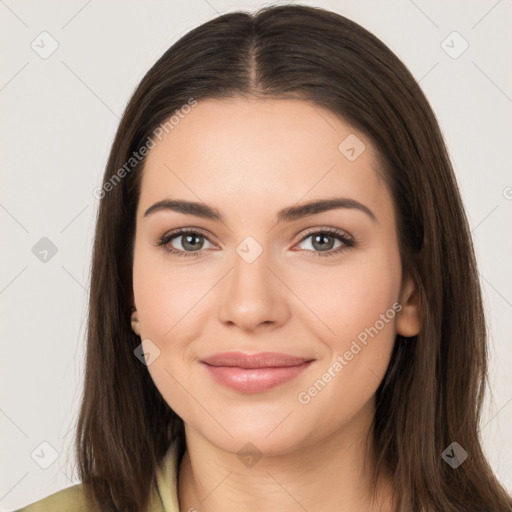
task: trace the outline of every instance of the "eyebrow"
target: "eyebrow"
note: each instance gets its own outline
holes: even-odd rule
[[[316,200],[311,202],[296,206],[287,207],[279,211],[277,215],[277,223],[294,221],[309,216],[338,208],[357,209],[365,213],[375,222],[378,222],[375,214],[365,205],[353,199],[347,198],[330,198]],[[216,221],[222,222],[223,218],[219,210],[202,203],[183,200],[172,199],[165,199],[157,202],[148,208],[144,214],[144,218],[159,211],[174,211]]]

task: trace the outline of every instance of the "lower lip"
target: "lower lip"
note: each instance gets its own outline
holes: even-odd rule
[[[203,363],[203,364],[217,382],[229,388],[238,392],[249,393],[258,393],[266,391],[291,380],[304,371],[314,361],[310,361],[299,365],[282,367],[270,367],[249,369],[237,367],[217,366],[213,366]]]

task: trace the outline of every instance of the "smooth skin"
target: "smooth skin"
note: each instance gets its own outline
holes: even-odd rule
[[[137,310],[138,332],[145,345],[149,339],[161,352],[147,369],[166,402],[184,420],[187,448],[178,473],[179,510],[268,512],[392,510],[387,474],[379,491],[380,508],[368,503],[368,471],[363,468],[368,433],[375,409],[375,394],[388,366],[396,334],[413,337],[420,329],[416,283],[401,273],[395,212],[390,192],[379,175],[379,158],[369,139],[331,113],[299,98],[265,100],[238,98],[201,100],[149,153],[144,168],[137,213],[133,274],[133,300]],[[215,382],[200,360],[223,351],[261,352],[275,351],[316,360],[293,380],[261,393],[236,392]],[[357,335],[376,323],[397,302],[403,307],[306,405],[298,400],[299,393],[307,391],[350,347]],[[374,213],[375,219],[359,208],[339,208],[276,224],[278,210],[336,196],[360,202]],[[144,215],[149,207],[163,199],[180,199],[210,205],[222,214],[222,222],[166,209]],[[351,133],[366,145],[364,151],[352,162],[337,147]],[[263,251],[251,264],[239,255],[236,249],[250,235]],[[170,253],[157,244],[163,236],[181,227],[199,231],[198,238],[178,235],[166,245],[187,256]],[[263,456],[255,465],[240,460],[237,453],[250,441]],[[331,234],[315,243],[324,228],[335,228],[356,242],[350,247]]]

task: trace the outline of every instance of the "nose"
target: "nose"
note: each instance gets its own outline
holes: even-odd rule
[[[221,302],[219,315],[222,322],[232,325],[236,325],[245,331],[254,331],[261,325],[266,325],[266,328],[277,327],[287,321],[290,313],[288,302],[290,293],[283,281],[271,267],[269,253],[264,250],[252,263],[250,258],[245,258],[236,252],[233,259],[233,266],[226,276],[224,284],[220,291],[221,295]]]

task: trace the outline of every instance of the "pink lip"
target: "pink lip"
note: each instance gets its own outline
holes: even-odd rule
[[[217,382],[238,392],[255,393],[263,392],[293,379],[308,367],[314,360],[309,358],[303,358],[281,353],[265,352],[253,354],[246,354],[239,352],[224,352],[205,359],[201,361]]]

